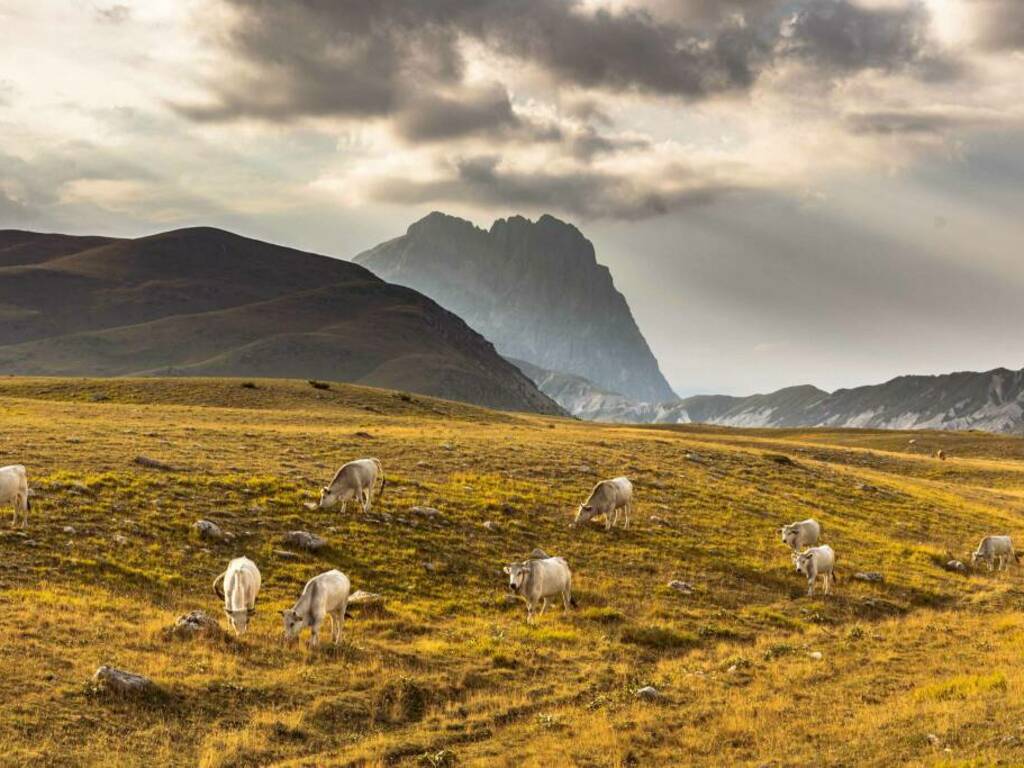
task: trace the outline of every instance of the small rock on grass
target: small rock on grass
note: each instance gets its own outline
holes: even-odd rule
[[[306,531],[300,530],[295,530],[289,532],[282,537],[282,543],[286,545],[291,546],[313,552],[318,551],[326,546],[327,542],[321,537]]]
[[[672,580],[667,585],[668,587],[684,594],[692,594],[694,591],[692,584],[679,580]]]
[[[947,571],[959,573],[965,575],[969,573],[969,568],[962,562],[958,560],[950,560],[944,566]]]
[[[220,541],[224,539],[225,535],[222,529],[216,524],[207,520],[198,520],[192,524],[192,529],[200,539],[215,541]]]
[[[636,698],[646,701],[653,701],[658,700],[661,696],[660,692],[653,686],[645,686],[636,691]]]
[[[815,661],[819,661],[823,659],[823,654],[819,651],[813,651],[808,654],[810,659]]]
[[[134,463],[143,467],[165,471],[178,471],[179,468],[164,462],[143,455],[139,455],[134,458]]]
[[[439,517],[442,513],[435,508],[424,506],[417,506],[410,508],[409,513],[422,517],[431,518]]]
[[[534,559],[548,559],[550,556],[542,549],[538,547],[532,550],[527,559],[533,560]]]
[[[500,526],[496,522],[488,520],[483,523],[483,527],[487,530],[495,533],[500,531]]]
[[[98,689],[124,696],[133,695],[140,695],[155,693],[158,689],[155,683],[147,677],[115,668],[107,665],[101,665],[93,675],[93,681]]]
[[[275,549],[271,552],[279,558],[289,560],[297,560],[301,558],[297,553],[286,550]]]
[[[877,572],[858,572],[853,577],[854,579],[867,582],[879,583],[884,581],[884,574]]]
[[[200,610],[194,610],[177,618],[174,624],[165,630],[168,636],[180,639],[191,638],[201,634],[216,636],[224,634],[217,620]]]

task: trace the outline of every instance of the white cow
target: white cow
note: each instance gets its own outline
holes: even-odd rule
[[[22,528],[27,526],[28,513],[31,509],[30,494],[25,466],[19,465],[12,465],[0,468],[0,506],[9,504],[13,506],[14,512],[12,526],[17,526],[19,511],[22,515]]]
[[[785,525],[781,529],[781,540],[795,552],[807,547],[817,546],[821,532],[820,524],[815,519],[806,519],[806,520]]]
[[[596,484],[587,500],[579,507],[572,527],[577,527],[597,516],[604,514],[606,519],[605,527],[609,531],[618,519],[620,509],[624,515],[624,528],[629,528],[629,516],[632,510],[633,488],[632,483],[625,477],[619,477],[602,481]]]
[[[824,594],[828,595],[836,579],[834,570],[835,566],[835,554],[828,544],[810,548],[799,554],[794,552],[792,557],[797,572],[804,574],[807,578],[808,584],[808,596],[813,596],[816,578],[821,577],[824,584]]]
[[[350,583],[348,577],[335,569],[319,574],[308,581],[293,608],[283,611],[285,640],[297,639],[303,628],[310,627],[311,633],[308,645],[311,649],[319,646],[319,631],[326,615],[331,617],[333,643],[337,645],[340,641],[350,592]]]
[[[377,493],[378,500],[382,495],[386,482],[380,461],[375,458],[366,458],[348,462],[339,469],[329,486],[322,488],[319,503],[321,509],[333,506],[340,502],[343,515],[350,499],[357,499],[362,505],[364,513],[368,513],[371,508],[373,490],[378,478],[380,479],[380,489]]]
[[[255,604],[261,585],[261,574],[255,563],[247,558],[239,557],[230,561],[226,570],[217,577],[213,584],[213,591],[224,603],[224,612],[228,616],[237,635],[245,634],[250,617],[255,613]]]
[[[976,566],[979,561],[987,561],[989,572],[994,569],[1001,570],[1008,568],[1011,560],[1019,564],[1019,557],[1015,552],[1011,537],[1004,535],[991,535],[983,538],[976,551],[972,555],[972,565]]]
[[[541,606],[540,615],[546,610],[548,598],[561,595],[565,611],[577,604],[572,594],[572,574],[567,562],[562,557],[550,557],[541,559],[534,559],[506,566],[503,570],[509,576],[508,589],[526,601],[527,607],[527,621],[532,624],[534,620],[534,611],[539,603]]]

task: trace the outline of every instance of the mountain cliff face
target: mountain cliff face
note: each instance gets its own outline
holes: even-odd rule
[[[878,385],[839,390],[831,394],[811,386],[788,387],[772,393],[741,397],[715,395],[697,396],[662,404],[635,402],[614,393],[608,393],[587,380],[512,361],[568,412],[588,420],[635,423],[703,423],[740,427],[830,427],[904,429],[980,430],[1024,435],[1024,371],[1011,371],[1003,368],[981,373],[965,372],[934,376],[903,376]]]
[[[405,390],[509,410],[562,413],[556,404],[538,391],[533,382],[496,353],[493,346],[459,318],[412,289],[386,283],[362,267],[344,261],[261,242],[212,228],[189,228],[136,239],[84,238],[0,230],[0,374],[119,376],[146,375],[244,376],[330,379]]]
[[[388,281],[414,288],[460,316],[472,327],[493,343],[500,353],[548,369],[585,377],[601,388],[638,401],[662,402],[676,399],[633,318],[623,295],[615,288],[609,269],[597,263],[592,244],[574,227],[547,215],[534,222],[518,216],[496,221],[488,232],[467,221],[435,212],[409,227],[406,235],[384,243],[356,257],[355,261]]]

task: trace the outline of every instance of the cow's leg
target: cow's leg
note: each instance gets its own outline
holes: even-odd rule
[[[340,502],[340,514],[343,515],[345,514],[347,508],[348,498],[343,498]]]
[[[830,593],[831,589],[832,581],[832,574],[831,573],[824,575],[824,589],[823,591],[826,596]]]
[[[533,624],[535,620],[535,611],[536,603],[528,600],[527,603],[527,624]]]
[[[815,594],[814,593],[815,577],[810,577],[808,580],[808,596],[811,597]]]
[[[627,503],[624,507],[624,528],[629,530],[630,524],[631,503]]]
[[[569,611],[571,607],[571,587],[563,590],[562,594],[563,606],[565,611]]]
[[[616,513],[614,509],[606,512],[606,530],[610,531],[614,525]]]
[[[366,488],[363,492],[364,496],[364,501],[363,505],[364,509],[364,513],[367,514],[371,511],[372,505],[372,494],[370,488]]]
[[[319,636],[322,624],[322,619],[318,619],[314,618],[313,622],[310,626],[311,635],[309,640],[308,647],[311,649],[316,649],[319,645]]]

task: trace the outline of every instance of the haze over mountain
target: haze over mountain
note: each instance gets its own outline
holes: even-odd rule
[[[581,377],[561,374],[514,361],[547,394],[573,415],[589,420],[619,422],[671,424],[696,422],[738,427],[851,427],[898,429],[982,430],[1024,435],[1024,370],[1014,371],[1002,368],[984,372],[961,372],[935,376],[901,376],[881,384],[827,392],[810,385],[787,387],[772,393],[747,396],[701,395],[663,404],[636,402],[615,393],[607,392]]]
[[[386,280],[417,289],[455,313],[492,342],[501,354],[547,369],[585,377],[602,388],[641,401],[661,402],[676,399],[621,293],[615,287],[609,269],[597,262],[593,245],[573,226],[546,214],[534,222],[520,216],[496,220],[488,231],[477,227],[468,221],[436,212],[411,225],[406,234],[358,255],[355,260]]]
[[[190,375],[323,378],[405,390],[504,409],[557,413],[561,410],[465,322],[414,290],[386,283],[359,265],[258,241],[213,228],[190,228],[134,239],[75,237],[10,230],[0,231],[0,372],[8,374],[56,375]]]

